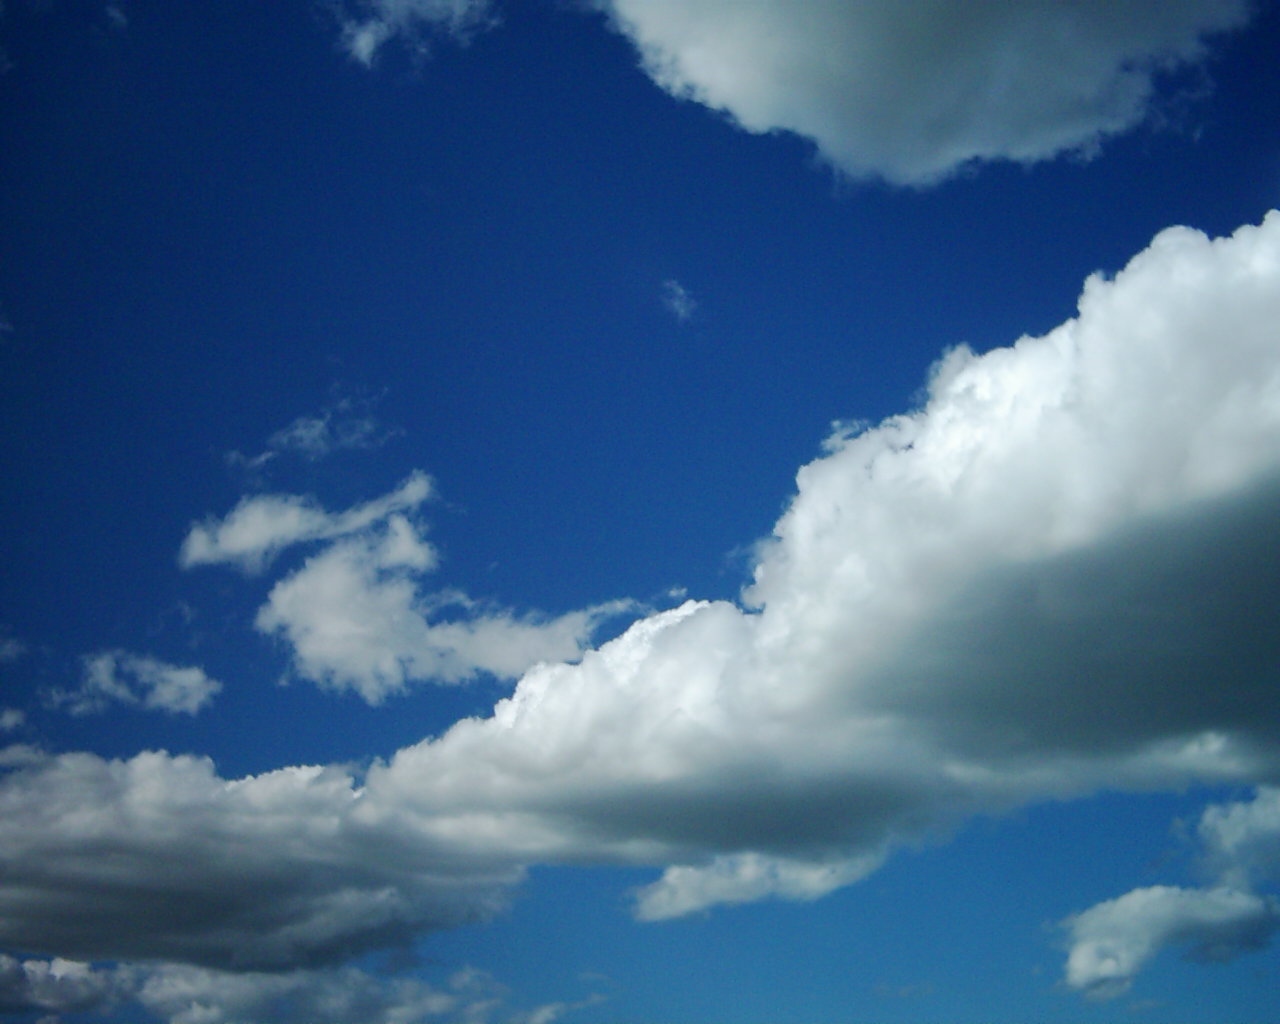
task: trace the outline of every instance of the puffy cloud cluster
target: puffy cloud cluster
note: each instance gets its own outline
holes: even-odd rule
[[[1257,891],[1260,886],[1280,880],[1280,789],[1262,786],[1251,801],[1211,806],[1202,815],[1197,834],[1202,845],[1205,864],[1218,881],[1207,889],[1157,886],[1136,889],[1117,898],[1099,903],[1065,922],[1071,943],[1066,969],[1066,983],[1094,998],[1111,998],[1128,991],[1137,972],[1166,946],[1186,946],[1189,958],[1221,962],[1266,945],[1280,926],[1280,899]]]
[[[614,862],[663,869],[638,896],[636,914],[649,919],[764,898],[810,899],[864,876],[897,847],[954,828],[969,815],[1096,791],[1264,781],[1280,770],[1280,636],[1274,628],[1280,604],[1280,213],[1216,241],[1184,228],[1163,232],[1117,276],[1087,281],[1076,317],[1047,334],[978,356],[962,348],[938,363],[921,408],[860,432],[839,431],[797,478],[797,493],[759,554],[743,604],[695,601],[646,617],[577,661],[534,665],[487,719],[466,719],[355,776],[343,768],[295,768],[228,782],[205,761],[152,753],[124,762],[23,752],[0,784],[0,846],[13,852],[0,888],[0,943],[36,956],[175,958],[216,969],[306,969],[493,911],[527,864]],[[298,571],[370,614],[351,623],[352,635],[386,621],[391,651],[411,650],[422,634],[400,614],[423,615],[410,574],[429,561],[403,496],[337,514],[298,504],[298,519],[234,532],[227,524],[255,522],[244,504],[224,521],[199,525],[202,550],[245,565],[292,535],[330,544]],[[1115,985],[1165,942],[1185,942],[1209,955],[1262,934],[1271,903],[1234,881],[1202,893],[1157,889],[1078,918],[1078,984]],[[1266,859],[1270,798],[1256,809],[1208,816],[1203,830],[1238,865]],[[320,613],[284,599],[295,576],[278,583],[264,614],[270,629]],[[1119,919],[1150,922],[1121,935]]]
[[[638,48],[644,69],[664,89],[721,111],[751,132],[791,131],[812,140],[825,158],[851,176],[878,176],[896,183],[924,184],[938,179],[975,160],[1005,159],[1029,163],[1067,152],[1086,152],[1104,137],[1133,128],[1148,116],[1159,73],[1202,60],[1204,35],[1241,26],[1250,15],[1247,0],[1094,0],[1069,4],[1048,0],[972,0],[964,3],[930,0],[878,4],[814,0],[799,5],[778,0],[597,0],[597,5]]]
[[[148,656],[141,656],[114,649],[84,657],[81,684],[73,690],[58,689],[51,692],[50,699],[55,706],[64,706],[73,716],[102,712],[112,703],[139,706],[151,710],[194,715],[210,703],[223,686],[219,681],[208,676],[202,668],[176,666]]]
[[[457,683],[485,673],[513,679],[536,662],[574,660],[603,620],[634,609],[630,601],[614,601],[552,617],[516,613],[484,605],[457,591],[423,593],[421,577],[437,568],[439,557],[412,514],[432,493],[428,476],[416,471],[391,493],[339,513],[326,512],[313,499],[292,495],[247,496],[222,520],[211,517],[191,527],[178,556],[184,567],[230,562],[249,572],[260,571],[288,546],[321,541],[330,542],[295,571],[275,583],[255,620],[259,632],[282,638],[291,647],[296,674],[336,690],[351,689],[373,705],[419,681]]]

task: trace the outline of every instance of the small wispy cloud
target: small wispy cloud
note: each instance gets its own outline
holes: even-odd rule
[[[26,653],[27,649],[25,644],[13,637],[0,635],[0,664],[16,661]]]
[[[340,47],[354,60],[368,68],[373,65],[383,47],[393,40],[398,40],[415,55],[422,56],[429,52],[429,43],[433,37],[445,37],[464,44],[477,33],[497,23],[491,0],[361,0],[356,5],[342,3],[338,6],[340,30]]]
[[[176,666],[148,656],[141,656],[114,649],[85,657],[80,685],[72,690],[59,689],[51,691],[48,696],[50,705],[64,708],[72,715],[79,716],[100,713],[113,704],[140,706],[146,709],[194,715],[204,708],[222,688],[222,683],[208,676],[201,668]]]
[[[661,300],[665,308],[682,323],[689,321],[697,310],[697,303],[688,289],[675,279],[667,279],[662,284]]]
[[[226,453],[225,459],[229,466],[255,474],[280,456],[295,456],[307,462],[317,462],[337,452],[378,449],[405,432],[401,429],[385,426],[371,411],[380,396],[359,395],[344,397],[321,409],[319,413],[301,415],[269,436],[264,450],[255,455],[247,455],[237,450]]]

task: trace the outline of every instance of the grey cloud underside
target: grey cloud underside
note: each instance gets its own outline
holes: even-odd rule
[[[290,769],[234,782],[218,778],[209,762],[152,753],[121,764],[86,755],[14,755],[0,786],[0,845],[10,852],[0,890],[0,943],[29,954],[172,959],[235,969],[322,964],[495,912],[527,864],[611,862],[664,869],[637,897],[636,915],[649,920],[764,898],[812,899],[866,875],[898,846],[948,834],[969,816],[1106,789],[1150,790],[1206,782],[1265,784],[1280,775],[1280,640],[1274,627],[1280,591],[1280,213],[1218,241],[1181,228],[1163,233],[1112,280],[1087,281],[1077,317],[1051,332],[980,356],[958,349],[939,361],[921,408],[855,434],[840,431],[797,477],[797,492],[759,556],[742,604],[694,601],[647,617],[577,661],[533,666],[489,718],[464,720],[354,777],[341,769]],[[1225,874],[1223,887],[1242,896],[1156,894],[1121,905],[1146,907],[1152,931],[1124,939],[1128,968],[1099,959],[1086,977],[1123,979],[1165,941],[1183,941],[1187,920],[1232,936],[1232,922],[1266,921],[1267,899]],[[1235,864],[1266,857],[1269,803],[1214,824]],[[1109,942],[1115,913],[1095,914],[1081,942]],[[277,528],[246,535],[275,541]]]
[[[897,184],[926,184],[947,176],[971,161],[1010,160],[1031,163],[1066,152],[1087,153],[1105,137],[1132,129],[1149,116],[1160,73],[1197,65],[1205,56],[1204,36],[1244,25],[1251,11],[1243,0],[1087,0],[1080,2],[973,0],[960,4],[939,0],[870,3],[812,0],[802,4],[729,0],[596,0],[616,28],[634,42],[645,70],[663,89],[720,111],[750,132],[789,131],[811,140],[825,159],[851,176],[883,178]]]
[[[1273,476],[1241,492],[1135,522],[1096,546],[1049,559],[1007,566],[972,583],[920,622],[872,676],[870,705],[889,714],[908,715],[957,752],[994,760],[1096,754],[1211,732],[1232,736],[1244,756],[1257,756],[1257,771],[1274,771],[1274,752],[1280,733],[1280,593],[1280,481]]]
[[[208,760],[151,753],[120,763],[77,754],[42,760],[7,780],[0,794],[7,873],[0,895],[0,943],[17,950],[85,959],[159,959],[239,969],[274,969],[336,962],[373,948],[400,944],[424,930],[452,926],[490,913],[502,905],[501,891],[519,879],[519,871],[505,866],[486,872],[485,866],[388,828],[363,828],[352,811],[358,804],[350,777],[335,770],[290,770],[229,783],[217,778]]]

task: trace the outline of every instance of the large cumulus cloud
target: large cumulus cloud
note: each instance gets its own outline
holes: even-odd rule
[[[636,914],[651,919],[768,897],[811,899],[868,874],[900,844],[943,834],[971,815],[1108,788],[1150,789],[1206,782],[1266,783],[1280,773],[1279,578],[1272,570],[1280,550],[1280,213],[1216,241],[1182,227],[1162,233],[1117,276],[1087,281],[1076,317],[1053,331],[980,356],[960,348],[938,362],[921,408],[865,430],[838,430],[797,478],[797,493],[759,554],[742,603],[694,601],[645,618],[577,662],[535,665],[487,718],[468,719],[357,774],[338,768],[293,768],[244,780],[222,781],[208,762],[148,753],[128,762],[22,752],[0,787],[0,840],[10,856],[0,892],[0,942],[32,955],[180,958],[209,967],[297,967],[330,961],[493,911],[528,863],[628,863],[662,869],[637,898]],[[1176,921],[1191,919],[1226,935],[1263,897],[1159,893],[1120,906],[1146,911],[1155,935],[1131,956],[1189,935]],[[1221,817],[1219,847],[1261,852],[1265,830]],[[1098,941],[1119,911],[1094,914],[1081,939]]]
[[[1204,34],[1240,26],[1249,16],[1246,0],[1089,0],[1085,2],[974,0],[962,3],[933,0],[880,3],[810,0],[801,4],[767,0],[598,0],[617,28],[636,43],[646,72],[663,88],[726,113],[751,132],[790,131],[812,140],[826,159],[852,176],[876,176],[898,183],[928,183],[972,161],[998,159],[1033,162],[1067,151],[1086,151],[1104,137],[1131,129],[1149,115],[1157,73],[1201,60]]]

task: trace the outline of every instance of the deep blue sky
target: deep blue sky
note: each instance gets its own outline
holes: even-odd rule
[[[1229,515],[1276,471],[1273,419],[1223,382],[1221,406],[1200,399],[1202,371],[1159,336],[1108,400],[1081,397],[1080,437],[1140,439],[1093,481],[1091,447],[1055,449],[1057,432],[1028,444],[1041,455],[986,476],[955,513],[911,498],[833,497],[813,519],[843,539],[816,557],[779,523],[778,564],[830,566],[866,544],[873,598],[797,570],[762,596],[795,655],[778,670],[801,710],[758,711],[752,680],[774,654],[738,655],[719,632],[646,665],[617,716],[583,690],[580,719],[547,718],[529,749],[550,752],[579,727],[600,762],[512,771],[522,796],[475,795],[477,814],[506,809],[467,856],[529,876],[497,887],[512,905],[454,929],[423,913],[394,935],[259,963],[203,952],[198,909],[176,924],[160,910],[218,886],[193,855],[182,886],[147,888],[173,850],[149,835],[217,811],[186,789],[123,839],[68,823],[79,800],[115,821],[146,798],[58,775],[78,751],[95,767],[148,750],[212,757],[219,781],[313,763],[355,773],[470,716],[486,719],[534,661],[566,659],[687,598],[729,602],[755,622],[750,584],[768,538],[836,423],[868,425],[908,412],[963,447],[968,413],[925,391],[934,362],[960,344],[982,355],[1071,320],[1087,276],[1112,277],[1172,224],[1220,237],[1261,221],[1280,191],[1280,12],[1273,3],[1081,6],[1065,43],[1129,68],[1169,59],[1122,128],[1105,123],[1120,102],[1034,34],[1001,36],[1003,5],[847,8],[821,5],[794,35],[763,30],[730,4],[376,3],[9,2],[0,13],[0,710],[13,766],[3,783],[14,837],[1,846],[0,1012],[17,1018],[192,1020],[202,999],[213,1021],[319,1019],[326,1010],[260,993],[304,968],[377,993],[324,1019],[708,1021],[1274,1019],[1275,852],[1228,865],[1200,817],[1212,804],[1255,808],[1263,850],[1280,746],[1246,720],[1275,709],[1268,589],[1231,578],[1207,596],[1172,594],[1134,536],[1184,537],[1161,516]],[[1012,663],[1016,771],[907,800],[913,770],[864,790],[862,759],[814,768],[799,721],[853,720],[879,667],[921,706],[883,705],[945,765],[970,761],[973,737],[937,724],[928,708],[1005,706],[945,653],[895,661],[980,603],[994,572],[1054,572],[1074,556],[1103,566],[1108,593],[1137,592],[1107,651],[1090,662],[1067,626]],[[1239,702],[1170,712],[1178,727],[1123,723],[1058,748],[1042,664],[1104,680],[1079,698],[1142,708],[1163,692],[1122,665],[1212,663],[1210,648],[1239,654]],[[828,894],[774,890],[656,922],[637,922],[631,904],[666,868],[755,853],[830,864],[875,850],[884,864]],[[1215,283],[1239,280],[1196,248],[1129,310],[1204,288],[1205,305],[1169,315],[1210,365],[1262,389],[1274,324]],[[1072,914],[1156,885],[1232,896],[1229,913],[1177,907],[1107,928],[1153,952],[1117,981],[1064,979]],[[61,858],[100,849],[139,875],[104,900],[159,944],[43,926],[26,865],[51,865],[39,884],[90,901],[103,891]],[[272,498],[326,526],[289,528],[255,567],[222,547],[200,564],[183,540]],[[992,81],[1008,60],[1018,100],[977,114],[949,143],[979,147],[950,165],[915,92],[967,97],[965,74]],[[864,85],[885,90],[870,108],[851,92],[839,58],[813,90],[768,63],[771,53],[819,67],[822,35],[884,31]],[[669,56],[700,29],[687,9],[705,12],[735,74],[718,102],[687,53],[682,91],[637,56],[637,42]],[[1154,743],[1227,735],[1238,712],[1249,760],[1134,768]],[[674,734],[707,652],[720,651],[712,743]],[[1017,438],[1046,378],[1017,364],[990,437]],[[327,813],[298,802],[294,824],[207,826],[256,850],[290,842]],[[430,475],[433,494],[351,526],[340,514],[393,493],[416,469]],[[1043,64],[1104,96],[1073,119],[1055,113]],[[1118,497],[1103,511],[1036,534],[1038,494],[1055,510],[1093,493]],[[250,976],[244,998],[156,994],[192,963],[215,994]],[[1244,467],[1163,478],[1164,446]],[[348,850],[310,839],[301,863],[360,876]],[[1120,351],[1147,328],[1137,314],[1115,313],[1098,332]],[[556,836],[539,856],[506,830],[525,811]],[[1033,644],[1012,620],[972,632],[1000,652]],[[826,814],[848,826],[826,846],[787,823]],[[82,984],[32,981],[55,956],[85,964]],[[496,624],[464,651],[419,631]],[[784,112],[768,134],[742,128],[758,94]],[[396,1018],[395,978],[441,997]],[[1169,401],[1188,435],[1139,443]],[[334,623],[353,607],[379,622],[364,647]],[[831,135],[794,123],[824,98],[840,113]],[[1028,157],[1025,145],[1056,117],[1075,134]],[[1257,562],[1257,536],[1193,529]],[[397,516],[428,556],[386,555]],[[613,600],[625,603],[558,634],[554,620]],[[632,774],[635,741],[675,774]],[[394,845],[446,841],[426,826],[371,845]],[[463,778],[478,763],[459,744],[439,754]],[[1010,540],[983,548],[982,501]],[[412,589],[396,618],[370,594]],[[292,578],[301,604],[262,617]],[[171,688],[220,683],[186,708]],[[913,562],[934,536],[957,557]],[[895,156],[891,136],[921,141],[913,163]],[[1182,613],[1210,623],[1180,648]],[[1239,414],[1239,434],[1214,434],[1221,409]],[[528,657],[512,653],[514,622],[528,626]],[[1167,614],[1171,654],[1146,625]],[[1060,7],[1018,7],[1031,27]],[[1183,962],[1200,942],[1222,963]],[[375,29],[388,37],[364,52],[352,40]],[[800,485],[820,505],[837,483]],[[1222,621],[1235,599],[1261,610]]]

